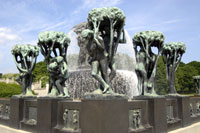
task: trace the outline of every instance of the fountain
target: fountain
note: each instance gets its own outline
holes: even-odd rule
[[[0,99],[0,124],[6,124],[13,128],[41,133],[47,132],[52,133],[125,133],[143,132],[153,133],[167,132],[178,128],[187,126],[200,119],[200,98],[176,95],[175,87],[173,86],[174,75],[170,73],[175,72],[181,59],[182,55],[185,51],[185,47],[183,43],[171,43],[163,46],[164,36],[161,32],[155,31],[148,31],[138,32],[133,38],[133,46],[129,36],[124,28],[125,20],[125,15],[121,9],[114,7],[109,7],[105,8],[95,8],[89,12],[87,22],[79,24],[73,27],[69,33],[70,37],[66,34],[62,32],[47,31],[39,33],[39,39],[38,44],[47,64],[47,68],[50,74],[50,79],[49,92],[47,96],[32,96],[31,85],[33,77],[31,73],[35,65],[38,50],[38,46],[22,45],[17,45],[12,49],[12,53],[17,66],[20,72],[19,82],[22,86],[22,96],[18,97],[14,96],[9,99]],[[168,74],[169,92],[176,96],[158,96],[154,90],[154,82],[157,62],[160,55],[162,53]],[[68,56],[67,61],[67,50],[72,53],[80,48],[79,55]],[[199,75],[194,77],[196,88],[199,88]],[[158,53],[154,53],[153,47],[158,48]],[[137,76],[139,81],[137,89]],[[71,39],[71,46],[69,45]]]
[[[91,92],[95,90],[93,89],[98,87],[97,81],[96,80],[92,78],[91,71],[87,60],[88,56],[83,44],[85,43],[83,38],[81,37],[80,36],[80,32],[86,27],[83,27],[87,24],[84,22],[79,24],[78,24],[72,28],[72,30],[68,33],[71,40],[68,50],[72,51],[79,48],[76,46],[80,46],[80,49],[79,54],[74,54],[68,55],[69,72],[70,76],[68,80],[66,82],[66,86],[69,90],[70,97],[77,99],[81,99],[85,93],[86,92]],[[117,72],[116,76],[111,83],[111,87],[115,90],[113,91],[121,94],[125,94],[130,99],[134,96],[138,96],[137,81],[137,77],[134,71],[135,63],[135,59],[134,52],[132,44],[131,39],[126,30],[124,30],[125,32],[126,43],[119,43],[116,56],[116,64]]]

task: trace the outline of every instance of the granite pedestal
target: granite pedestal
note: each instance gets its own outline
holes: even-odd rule
[[[10,119],[10,100],[8,99],[0,99],[0,124],[7,125],[11,124],[9,123]]]
[[[82,106],[80,119],[81,121],[81,127],[82,133],[128,133],[128,119],[129,121],[128,112],[128,104],[127,100],[122,97],[121,98],[117,96],[99,96],[95,97],[86,97],[88,98],[82,100]]]
[[[58,101],[62,101],[64,98],[60,97],[62,98],[56,97],[58,98],[54,97],[39,97],[37,100],[37,105],[38,109],[37,114],[38,112],[37,119],[37,133],[50,133],[52,132],[52,128],[56,126],[57,120]]]
[[[24,100],[25,98],[20,97],[16,96],[12,96],[10,99],[10,127],[18,129],[20,128],[20,120],[21,122],[23,118],[24,104]]]
[[[190,111],[190,107],[189,102],[190,104],[190,98],[187,96],[183,96],[181,97],[177,97],[178,105],[178,110],[179,118],[182,119],[182,127],[183,127],[187,126],[191,124],[191,120],[190,115],[191,114]]]
[[[134,99],[139,100],[148,100],[148,117],[150,126],[154,127],[153,128],[153,132],[156,133],[167,132],[167,128],[166,111],[166,101],[165,97],[161,96],[154,97],[150,96],[137,96],[139,97],[134,97]]]

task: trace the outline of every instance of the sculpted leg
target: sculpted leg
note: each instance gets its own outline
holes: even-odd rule
[[[103,93],[107,93],[105,92],[109,91],[110,87],[109,84],[110,80],[109,82],[108,68],[108,61],[106,57],[105,59],[104,59],[100,61],[100,66],[102,75],[102,79],[103,78],[105,83],[104,84],[104,88]]]
[[[62,79],[57,79],[55,83],[55,84],[59,91],[60,95],[64,95],[63,96],[65,95],[62,84]]]
[[[111,70],[111,72],[109,76],[110,80],[110,83],[116,75],[116,66],[114,58],[113,60],[109,65],[109,66]]]
[[[93,61],[92,64],[92,75],[96,80],[100,82],[100,85],[102,85],[104,89],[107,88],[109,88],[109,85],[107,84],[99,73],[99,62],[97,61]]]

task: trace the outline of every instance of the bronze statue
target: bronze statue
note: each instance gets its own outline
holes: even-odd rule
[[[67,49],[70,42],[70,39],[66,33],[60,32],[48,31],[50,32],[41,32],[39,35],[39,39],[38,44],[39,48],[40,46],[41,52],[45,58],[47,65],[47,69],[49,70],[50,74],[49,88],[49,92],[48,92],[50,96],[57,96],[57,95],[65,97],[69,97],[68,91],[66,87],[65,86],[65,82],[68,78],[69,77],[67,63],[67,58],[66,60],[67,53]]]
[[[173,95],[177,95],[177,92],[175,86],[175,73],[177,70],[181,60],[182,56],[185,52],[186,48],[185,49],[185,44],[181,42],[169,42],[171,43],[167,43],[163,46],[163,50],[162,55],[163,61],[166,67],[167,76],[168,86],[168,94]]]
[[[156,68],[158,59],[162,51],[163,44],[164,40],[164,36],[161,32],[155,31],[142,31],[144,32],[139,32],[134,35],[133,40],[133,46],[135,51],[136,61],[136,66],[135,71],[137,75],[138,79],[138,88],[140,95],[152,96],[156,96],[157,95],[154,89],[154,81],[156,73]],[[152,47],[154,47],[158,49],[158,53],[154,53],[152,50]]]
[[[16,64],[17,68],[18,69],[20,73],[18,78],[16,80],[22,87],[22,96],[34,96],[33,91],[32,93],[31,87],[33,79],[33,75],[32,72],[35,66],[37,57],[39,53],[39,48],[37,46],[33,46],[28,44],[26,45],[15,45],[12,49],[11,51],[14,57],[14,60]]]
[[[125,21],[125,16],[123,12],[118,8],[114,7],[111,7],[107,8],[96,8],[90,11],[88,15],[88,22],[87,29],[83,30],[82,33],[82,37],[83,37],[87,40],[87,44],[86,46],[89,56],[88,61],[92,68],[92,75],[99,83],[99,87],[98,89],[93,92],[95,93],[102,94],[109,93],[113,93],[113,92],[109,84],[115,76],[116,75],[115,60],[115,55],[117,50],[118,44],[121,40],[120,41],[121,33],[123,33],[123,29]],[[110,74],[108,71],[110,68]]]

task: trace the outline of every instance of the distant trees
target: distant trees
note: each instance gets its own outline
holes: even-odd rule
[[[161,57],[158,59],[157,68],[155,79],[155,89],[158,94],[166,94],[168,85],[167,86],[166,74],[166,70],[165,66]]]
[[[179,89],[177,88],[180,93],[195,93],[194,83],[193,78],[193,76],[198,75],[200,74],[199,72],[198,74],[198,68],[193,66],[193,65],[189,63],[181,66],[180,66],[178,70],[177,71],[177,77],[176,77],[178,81]],[[198,62],[199,63],[200,65],[200,62]]]
[[[33,73],[34,77],[33,82],[35,82],[41,80],[42,82],[42,87],[44,87],[49,80],[49,73],[47,69],[47,66],[45,61],[41,61],[37,63],[35,67],[35,68],[32,73]]]
[[[200,75],[200,62],[195,61],[189,62],[191,63],[186,64],[182,62],[180,63],[179,67],[176,72],[175,85],[175,87],[179,94],[180,93],[195,93],[195,89],[194,85],[193,76],[198,75]],[[155,83],[155,88],[157,92],[157,93],[162,94],[167,94],[167,85],[166,74],[166,70],[163,62],[161,58],[161,56],[158,61],[156,76]]]
[[[10,79],[14,79],[15,80],[18,76],[20,74],[14,73],[6,73],[8,74],[3,74],[1,78],[6,79],[6,78]]]

